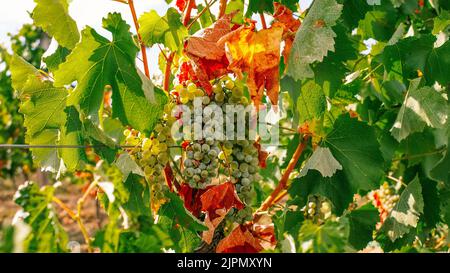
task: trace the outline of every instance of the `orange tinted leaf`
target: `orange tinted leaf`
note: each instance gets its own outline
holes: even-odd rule
[[[209,81],[219,77],[227,73],[228,61],[226,57],[224,46],[219,46],[217,43],[223,36],[231,32],[231,21],[235,13],[232,13],[224,16],[214,23],[211,27],[201,30],[188,39],[185,44],[184,50],[187,56],[191,59],[193,68],[200,85],[211,95],[212,87]]]
[[[262,151],[262,147],[259,141],[261,140],[259,139],[258,141],[254,143],[254,146],[258,151],[259,166],[262,168],[266,168],[267,166],[266,162],[269,155],[269,153],[263,150]]]
[[[281,26],[276,25],[266,29],[256,32],[254,22],[249,26],[244,26],[232,32],[220,40],[218,44],[226,44],[227,56],[230,62],[229,69],[241,78],[244,72],[248,74],[247,82],[252,100],[254,101],[255,105],[259,105],[264,95],[265,89],[270,100],[274,105],[278,104],[279,84],[279,72],[280,52],[283,29]]]
[[[301,21],[297,19],[293,16],[293,12],[285,6],[279,3],[275,2],[275,12],[273,16],[276,22],[282,26],[284,30],[283,35],[283,39],[285,42],[283,53],[284,59],[286,65],[290,54],[295,37],[296,33],[301,25]]]
[[[216,218],[212,219],[211,218],[209,214],[210,213],[206,213],[204,224],[207,226],[208,230],[207,230],[202,233],[202,240],[210,245],[213,239],[215,230],[223,220],[226,216],[228,212],[228,210],[224,209],[219,209],[215,211]]]
[[[201,195],[205,192],[205,190],[199,189],[195,189],[191,188],[188,184],[184,183],[180,185],[179,194],[183,201],[184,201],[184,205],[187,210],[191,212],[194,216],[198,218],[200,216],[201,210],[201,203],[200,199]]]
[[[216,249],[216,253],[257,253],[263,250],[263,248],[258,241],[252,234],[245,226],[238,226],[226,237],[221,241],[219,243]]]
[[[202,194],[200,198],[202,207],[202,211],[208,213],[211,219],[213,219],[220,216],[216,214],[216,210],[223,209],[228,210],[232,208],[241,209],[245,206],[243,204],[237,195],[234,185],[230,182],[228,182],[223,184],[215,186],[210,187]]]
[[[254,219],[253,224],[251,228],[253,236],[258,239],[261,246],[265,249],[275,249],[277,242],[275,232],[275,228],[270,215],[266,213],[261,214],[257,214]]]

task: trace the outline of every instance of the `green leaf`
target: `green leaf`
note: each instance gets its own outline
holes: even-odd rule
[[[40,82],[39,78],[40,74],[38,70],[32,65],[27,62],[22,58],[14,54],[11,57],[10,55],[8,60],[10,68],[13,88],[18,92],[20,97],[26,95],[30,95],[25,93],[23,89],[28,81],[35,80],[36,82]],[[30,75],[34,75],[34,78],[30,77]]]
[[[296,204],[300,207],[305,206],[309,195],[319,195],[327,198],[332,203],[334,212],[338,215],[341,215],[348,207],[351,202],[352,202],[355,191],[352,190],[351,186],[342,171],[338,171],[333,177],[323,177],[317,170],[310,170],[306,176],[294,180],[289,190],[289,194],[294,198],[296,198]]]
[[[55,71],[58,69],[59,65],[65,62],[66,61],[66,57],[70,54],[70,50],[60,46],[58,46],[57,50],[52,54],[48,56],[43,58],[43,60],[50,71]]]
[[[349,115],[345,114],[339,117],[335,122],[333,131],[327,136],[324,142],[330,149],[333,155],[342,166],[343,172],[348,180],[353,190],[370,190],[378,187],[380,179],[382,178],[384,171],[384,160],[381,153],[379,144],[376,138],[374,129],[364,123],[352,118]]]
[[[24,249],[28,252],[38,252],[42,253],[59,252],[63,252],[67,251],[68,241],[68,236],[62,227],[57,217],[57,214],[52,204],[52,200],[55,189],[55,187],[47,186],[40,189],[36,183],[32,182],[26,182],[25,184],[20,186],[14,198],[15,203],[22,207],[23,211],[26,215],[24,219],[25,223],[31,227],[31,231],[28,235],[24,243]]]
[[[89,27],[82,31],[82,40],[67,58],[66,62],[60,65],[55,74],[55,85],[60,86],[77,81],[77,85],[69,100],[69,104],[74,105],[79,104],[82,113],[95,123],[99,125],[99,110],[102,105],[105,86],[110,85],[113,90],[112,98],[113,104],[112,109],[113,118],[117,117],[125,125],[130,125],[137,130],[147,132],[151,131],[159,118],[167,98],[159,92],[152,93],[155,101],[149,101],[143,89],[143,82],[136,68],[135,61],[138,50],[129,31],[129,27],[118,13],[111,13],[103,22],[103,26],[113,34],[113,40],[110,41],[99,35],[96,31]]]
[[[150,190],[145,182],[138,176],[134,174],[129,174],[124,183],[125,188],[127,189],[129,194],[128,199],[126,203],[124,203],[124,208],[132,212],[137,215],[145,215],[150,216],[151,214],[149,195]]]
[[[125,182],[131,173],[141,176],[144,176],[144,173],[140,166],[131,157],[128,153],[122,153],[117,159],[115,163],[115,164],[120,170],[123,176]]]
[[[297,11],[297,8],[298,0],[249,0],[248,6],[246,14],[246,17],[251,17],[253,13],[254,14],[259,13],[266,13],[273,14],[274,12],[274,2],[277,2],[284,5],[293,11]]]
[[[296,36],[288,62],[287,74],[296,80],[314,77],[314,73],[310,66],[313,62],[322,61],[329,51],[334,51],[334,39],[336,35],[332,28],[340,16],[342,9],[342,5],[338,4],[335,0],[316,0],[314,2],[296,35]]]
[[[385,221],[382,228],[391,240],[393,242],[399,238],[403,237],[404,234],[408,233],[411,227],[416,227],[420,216],[423,212],[424,208],[424,200],[422,194],[422,187],[418,177],[415,177],[413,181],[408,184],[401,194],[398,203],[394,207]]]
[[[440,16],[435,17],[434,20],[434,26],[432,32],[433,35],[437,35],[439,32],[444,31],[445,31],[446,28],[450,26],[450,12],[443,9],[439,15]]]
[[[323,93],[322,88],[313,81],[308,81],[306,84],[302,85],[299,96],[297,102],[297,110],[299,114],[299,121],[302,125],[305,121],[310,121],[316,118],[320,118],[323,113],[325,112],[326,108],[326,99]]]
[[[175,8],[169,8],[164,16],[161,18],[155,10],[145,13],[139,18],[140,29],[139,32],[145,45],[150,46],[160,43],[167,47],[172,51],[176,51],[180,49],[183,41],[188,35],[188,31],[181,21],[181,15]]]
[[[183,201],[174,193],[167,193],[166,196],[170,199],[160,208],[159,213],[160,216],[166,217],[173,222],[172,226],[177,224],[188,230],[192,232],[204,231],[208,229],[188,211],[185,209]]]
[[[420,177],[420,181],[422,189],[422,194],[424,203],[423,214],[423,218],[428,228],[434,228],[440,220],[440,210],[441,204],[438,192],[437,186],[437,182],[424,177]]]
[[[435,128],[443,128],[445,125],[448,117],[447,108],[447,102],[443,96],[432,87],[426,87],[418,88],[417,85],[420,79],[413,81],[406,95],[402,106],[399,112],[396,120],[391,130],[392,135],[399,141],[404,139],[414,132],[422,132],[425,128],[427,126]]]
[[[417,77],[419,70],[423,73],[427,81],[428,85],[433,85],[436,81],[445,86],[450,82],[448,75],[450,74],[450,41],[448,41],[436,49],[434,45],[436,37],[430,34],[429,34],[418,37],[410,37],[399,40],[396,44],[392,45],[386,46],[382,54],[383,63],[388,73],[392,72],[403,76],[404,79],[413,79]]]
[[[443,181],[447,186],[450,185],[450,167],[449,169],[450,163],[450,132],[447,132],[448,140],[447,144],[447,148],[442,159],[437,163],[431,171],[431,174],[430,172],[432,178],[439,181]],[[449,120],[447,123],[450,124]]]
[[[57,40],[60,45],[69,49],[73,49],[80,39],[79,31],[76,22],[69,16],[69,5],[67,0],[35,0],[36,6],[32,13],[32,16],[35,24],[43,29]]]
[[[376,208],[369,204],[357,209],[352,211],[344,217],[348,218],[350,226],[349,239],[349,243],[356,249],[360,250],[366,247],[369,242],[373,240],[373,233],[376,229],[376,225],[379,220],[379,214]]]
[[[45,129],[58,129],[63,126],[66,120],[66,115],[63,113],[66,106],[67,91],[63,88],[57,88],[53,87],[52,83],[48,82],[39,83],[39,85],[33,84],[33,81],[29,81],[24,88],[28,94],[33,94],[30,100],[25,101],[20,108],[21,113],[25,116],[24,126],[27,128],[27,134],[31,137]]]
[[[306,175],[308,171],[314,169],[319,171],[323,177],[332,177],[338,170],[342,170],[342,166],[339,163],[333,156],[329,149],[330,148],[325,148],[318,146],[312,155],[308,160],[304,166],[301,171],[301,175]]]
[[[450,41],[447,41],[441,46],[437,48],[432,48],[429,54],[425,68],[424,74],[427,81],[430,85],[434,84],[435,80],[444,86],[448,86],[450,83]]]
[[[299,233],[298,239],[300,247],[299,248],[299,252],[304,253],[334,253],[345,252],[347,243],[348,233],[349,232],[348,225],[338,222],[328,221],[321,225],[317,225],[310,221],[305,221],[300,230]]]
[[[380,41],[388,41],[392,36],[396,29],[396,25],[398,14],[398,12],[394,9],[389,0],[383,0],[381,5],[378,5],[371,7],[371,11],[368,11],[365,15],[364,19],[359,21],[357,33],[362,36],[363,39],[367,39],[371,38]]]
[[[237,12],[235,16],[233,17],[232,22],[238,24],[242,24],[244,21],[244,0],[229,0],[227,4],[225,14],[229,14],[233,12]]]

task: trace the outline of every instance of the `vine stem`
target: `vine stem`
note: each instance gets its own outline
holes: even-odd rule
[[[274,204],[277,199],[279,200],[278,196],[284,191],[288,188],[288,183],[289,177],[292,172],[297,164],[303,152],[307,145],[308,141],[310,137],[309,135],[304,135],[302,142],[297,146],[296,150],[287,167],[277,186],[268,198],[267,198],[256,212],[255,214],[264,211],[268,209]]]
[[[189,22],[191,18],[191,14],[192,10],[195,6],[195,0],[189,0],[188,4],[187,5],[185,13],[183,19],[183,24],[184,26],[188,26]]]
[[[173,61],[175,54],[174,52],[171,52],[169,56],[167,57],[165,70],[164,77],[163,90],[167,92],[169,92],[170,85],[170,81],[171,69]]]
[[[88,248],[88,252],[93,252],[91,245],[91,240],[88,233],[86,228],[83,223],[79,214],[72,211],[63,201],[56,197],[53,197],[52,200],[55,203],[69,215],[73,221],[77,222],[78,225]]]
[[[219,18],[220,18],[225,15],[227,4],[227,0],[220,0],[219,13],[218,19]]]
[[[263,13],[258,14],[260,15],[260,17],[263,29],[267,29],[267,24]]]
[[[169,92],[170,85],[170,81],[171,69],[175,53],[176,52],[172,52],[167,56],[166,61],[166,65],[164,75],[163,89],[167,92]],[[195,6],[195,0],[189,0],[183,18],[183,24],[184,26],[188,26],[191,18],[191,14],[192,10]]]
[[[137,34],[137,35],[141,49],[144,68],[145,74],[149,79],[150,75],[147,56],[146,47],[142,41],[142,38],[139,32],[139,28],[140,28],[135,8],[134,4],[134,0],[128,0],[128,2],[135,26]]]

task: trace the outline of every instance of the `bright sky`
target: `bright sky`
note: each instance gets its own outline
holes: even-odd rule
[[[110,0],[72,0],[70,7],[70,13],[77,23],[80,31],[86,24],[96,29],[99,33],[104,34],[108,32],[101,28],[101,21],[102,17],[106,16],[108,12],[120,12],[122,16],[132,27],[132,31],[134,31],[133,21],[127,5]],[[8,40],[7,33],[16,33],[24,23],[32,23],[29,14],[33,9],[35,5],[34,0],[12,0],[2,4],[2,9],[0,9],[0,43],[8,46]],[[168,6],[164,0],[134,0],[138,16],[143,13],[155,9],[160,15],[164,15]],[[308,7],[313,0],[300,0],[302,10]],[[150,58],[156,58],[157,51],[150,51]],[[152,73],[156,73],[156,66],[152,66]],[[6,0],[1,1],[6,2]]]

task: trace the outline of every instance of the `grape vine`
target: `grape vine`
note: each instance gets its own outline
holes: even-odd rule
[[[0,76],[0,112],[4,126],[0,131],[1,144],[27,144],[31,151],[23,153],[22,170],[35,166],[50,175],[46,186],[30,180],[18,188],[14,200],[22,209],[17,213],[13,225],[0,234],[0,250],[12,233],[27,225],[31,231],[20,248],[30,252],[68,252],[68,233],[55,212],[63,210],[78,226],[87,252],[285,252],[448,251],[450,246],[446,240],[450,223],[449,178],[450,5],[448,1],[387,0],[375,1],[347,0],[314,0],[307,8],[302,1],[221,0],[201,1],[190,0],[168,1],[163,16],[154,10],[138,13],[133,0],[114,0],[128,7],[134,21],[127,23],[121,13],[111,12],[103,18],[101,31],[88,26],[80,31],[75,20],[70,16],[67,0],[54,0],[50,7],[42,0],[35,0],[36,6],[31,15],[34,23],[25,47],[1,51],[6,68]],[[97,230],[88,230],[82,208],[89,198],[94,198],[107,219]],[[64,203],[57,195],[67,180],[72,183],[86,183],[76,205]],[[43,51],[32,46],[45,32],[59,47],[42,58]],[[17,162],[10,146],[7,152],[0,150],[2,177],[6,160]],[[152,59],[146,50],[159,51],[159,59]],[[39,229],[44,220],[52,222],[43,230]],[[17,175],[14,166],[7,175]],[[160,69],[155,76],[150,68]],[[45,236],[47,244],[38,244]]]

